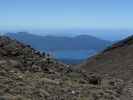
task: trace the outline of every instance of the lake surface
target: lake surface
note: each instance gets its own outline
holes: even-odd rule
[[[56,51],[50,52],[48,53],[52,54],[53,57],[62,61],[65,63],[71,63],[69,64],[73,63],[76,64],[74,63],[79,63],[84,60],[90,57],[91,55],[92,57],[95,53],[96,55],[96,51],[92,50],[76,50],[78,51],[72,50],[62,50],[60,51]]]

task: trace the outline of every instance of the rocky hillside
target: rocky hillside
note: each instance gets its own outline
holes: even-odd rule
[[[95,56],[89,59],[83,63],[79,65],[81,69],[83,69],[86,74],[89,75],[89,73],[97,73],[104,77],[107,75],[123,80],[125,85],[124,86],[126,87],[123,87],[123,91],[126,90],[128,91],[124,94],[130,94],[130,98],[133,94],[133,86],[131,85],[133,81],[133,77],[132,79],[133,73],[133,36],[131,36],[127,38],[126,39],[119,42],[115,44],[114,44],[106,49],[102,52]],[[131,99],[132,98],[128,99],[122,99],[124,100],[133,100],[133,98]]]
[[[119,42],[115,44],[114,44],[106,49],[102,52],[95,56],[89,59],[82,64],[81,65],[82,68],[87,70],[88,72],[92,72],[105,73],[103,74],[107,73],[113,76],[114,76],[124,79],[128,79],[132,78],[133,72],[133,67],[132,69],[133,65],[133,36],[127,38],[126,39]]]
[[[44,53],[41,53],[36,50],[35,50],[28,45],[25,45],[15,40],[13,40],[7,37],[0,37],[0,100],[127,100],[127,97],[131,98],[128,94],[126,97],[123,93],[123,87],[125,84],[123,80],[113,77],[107,75],[106,77],[99,74],[93,73],[86,74],[86,73],[80,70],[76,70],[71,67],[70,65],[66,65],[59,62],[52,58],[48,55]],[[132,88],[131,89],[131,90],[124,90],[130,92],[131,94]],[[127,86],[132,86],[132,84],[128,84],[130,85],[125,85]],[[128,99],[131,100],[133,99]]]

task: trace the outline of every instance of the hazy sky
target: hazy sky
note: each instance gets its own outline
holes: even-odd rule
[[[56,29],[79,28],[108,29],[133,29],[133,0],[0,0],[0,29],[51,29]]]

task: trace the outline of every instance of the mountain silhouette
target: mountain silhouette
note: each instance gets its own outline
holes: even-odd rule
[[[81,35],[73,37],[69,37],[61,36],[63,37],[55,36],[43,36],[35,35],[24,32],[19,32],[17,33],[7,33],[6,35],[10,37],[14,38],[25,43],[27,43],[31,45],[33,45],[31,46],[42,51],[51,51],[68,50],[92,50],[97,51],[101,50],[107,46],[112,42],[104,40],[91,36],[87,35]]]

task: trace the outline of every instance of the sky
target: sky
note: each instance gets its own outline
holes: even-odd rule
[[[43,29],[115,29],[122,30],[120,29],[132,30],[133,28],[133,0],[0,0],[0,30],[14,30]]]

